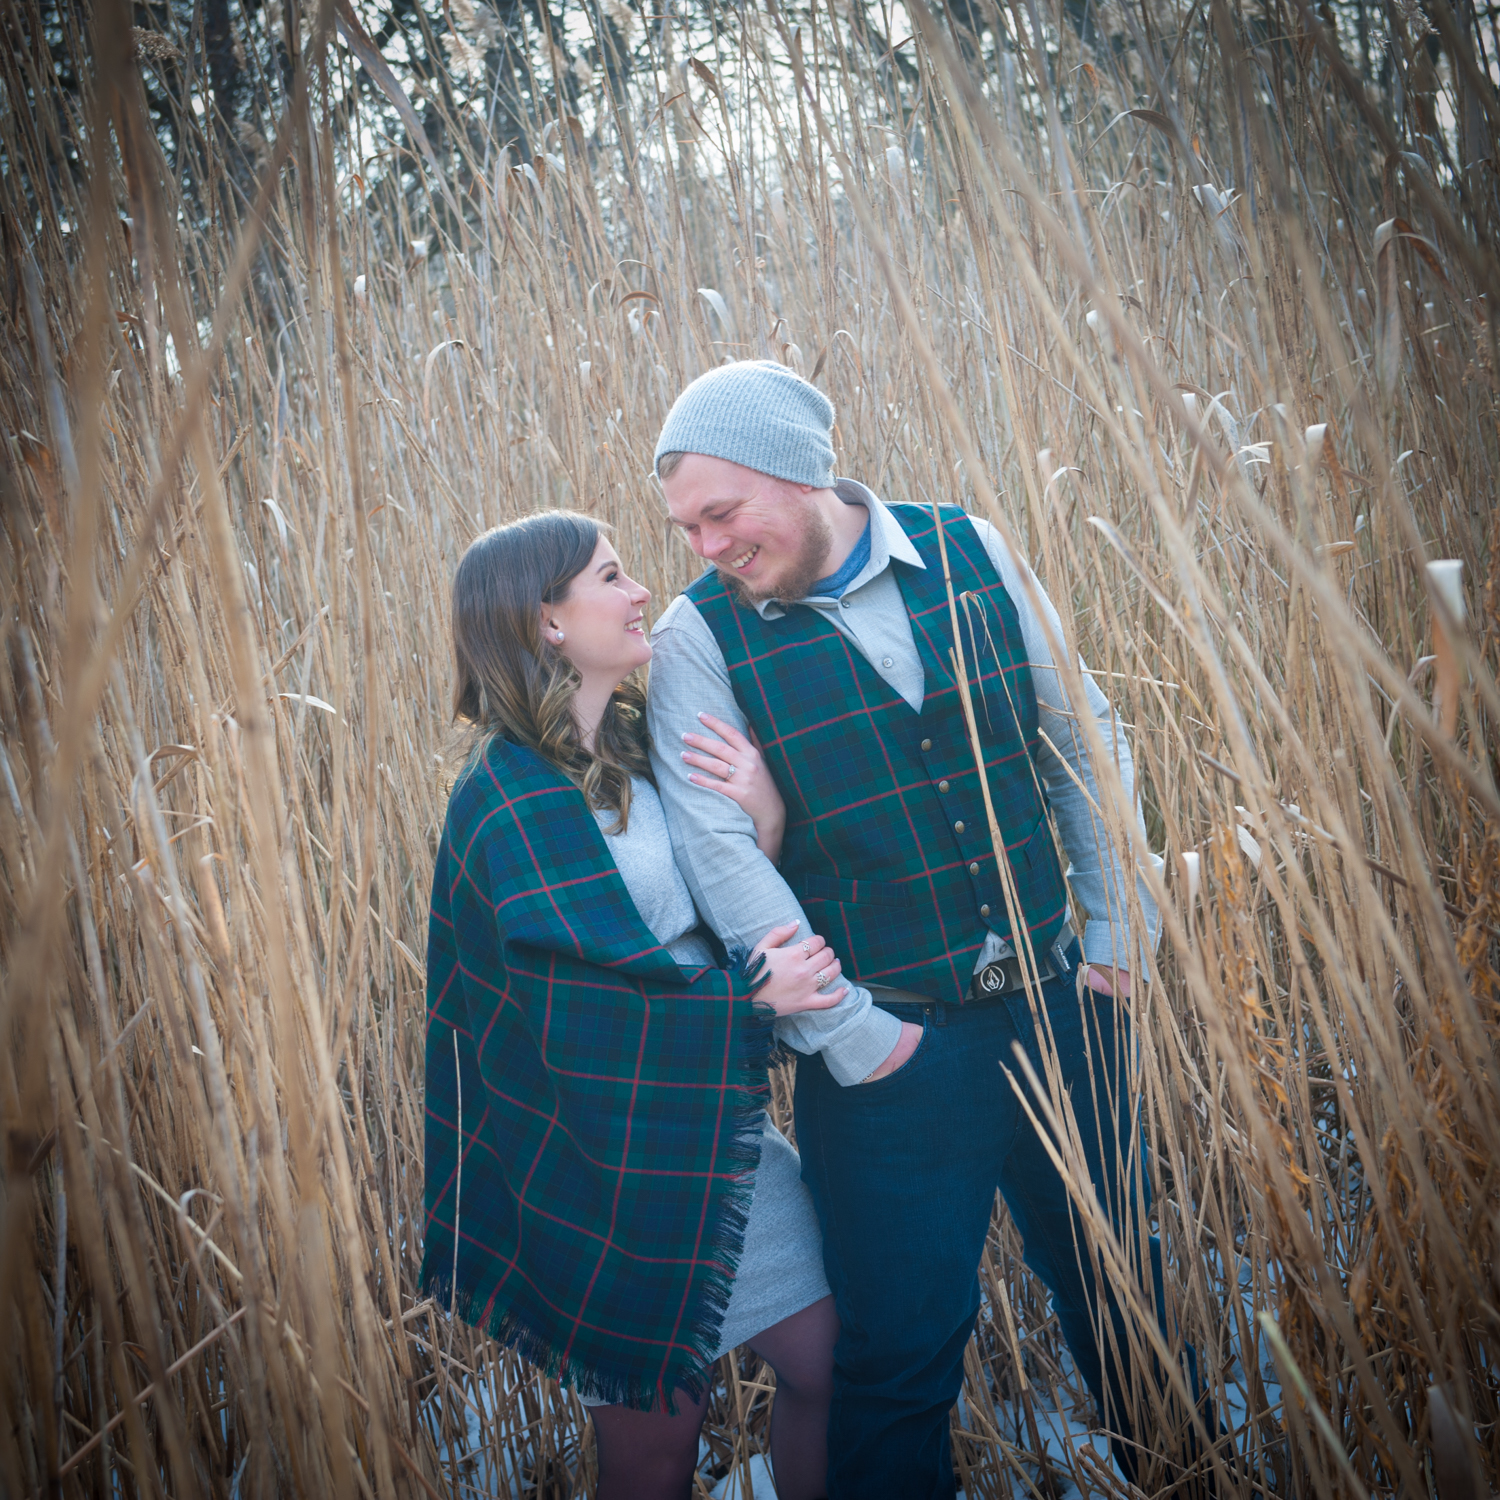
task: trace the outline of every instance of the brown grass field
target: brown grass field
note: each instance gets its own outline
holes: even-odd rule
[[[1010,530],[1132,734],[1152,849],[1167,856],[1157,970],[1137,993],[1138,1079],[1174,1309],[1249,1462],[1224,1493],[1465,1498],[1500,1488],[1500,690],[1500,469],[1495,47],[1470,8],[1392,3],[1377,16],[1390,67],[1365,79],[1344,16],[1299,0],[1103,0],[1086,24],[1030,1],[965,7],[982,36],[913,5],[870,21],[843,0],[732,9],[690,22],[610,7],[638,62],[612,71],[593,5],[504,55],[532,101],[537,148],[524,164],[496,136],[485,87],[499,56],[471,5],[445,6],[451,74],[421,84],[432,162],[355,77],[332,3],[243,22],[276,117],[253,141],[213,120],[193,34],[106,0],[50,13],[0,0],[3,488],[0,642],[0,1107],[4,1128],[0,1263],[0,1492],[12,1496],[566,1496],[591,1492],[592,1448],[581,1406],[514,1356],[419,1298],[426,897],[454,759],[446,608],[456,555],[486,525],[555,504],[598,512],[660,608],[697,570],[649,479],[652,442],[674,392],[722,357],[784,359],[836,401],[839,466],[889,498],[965,503]],[[1084,1441],[1042,1446],[1078,1393],[1054,1324],[997,1211],[953,1449],[967,1497],[1124,1493]],[[772,1381],[753,1359],[723,1362],[701,1490],[748,1497]],[[175,158],[145,114],[143,79],[175,100]],[[1127,838],[1108,788],[1100,818]]]

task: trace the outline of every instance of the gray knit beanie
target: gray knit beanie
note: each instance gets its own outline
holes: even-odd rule
[[[669,452],[694,453],[723,459],[787,481],[825,488],[835,483],[831,437],[834,409],[826,396],[792,370],[774,361],[742,361],[716,367],[689,383],[673,404],[656,444],[653,465]]]

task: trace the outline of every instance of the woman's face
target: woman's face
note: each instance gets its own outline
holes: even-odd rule
[[[649,591],[626,575],[610,542],[601,534],[589,565],[571,581],[565,600],[542,606],[543,635],[577,668],[587,684],[615,686],[633,670],[649,661],[653,651],[645,629],[644,606],[650,599]],[[563,641],[557,641],[558,630],[563,633]]]

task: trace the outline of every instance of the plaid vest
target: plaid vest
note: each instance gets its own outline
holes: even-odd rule
[[[758,736],[788,807],[780,870],[809,918],[857,980],[961,1002],[988,931],[1014,941],[996,866],[962,704],[952,673],[949,608],[932,512],[914,504],[889,507],[926,565],[922,570],[892,559],[926,677],[923,708],[915,714],[847,638],[808,606],[790,606],[781,618],[767,619],[733,597],[715,572],[704,573],[687,591],[723,650],[735,697]],[[945,506],[943,516],[949,561],[990,792],[1031,942],[1039,956],[1051,947],[1066,916],[1066,890],[1034,765],[1038,720],[1035,692],[1016,608],[964,512]]]

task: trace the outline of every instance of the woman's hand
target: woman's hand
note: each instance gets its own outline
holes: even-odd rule
[[[693,784],[713,790],[738,804],[754,821],[757,846],[774,864],[779,858],[785,823],[785,804],[757,745],[727,723],[705,712],[697,717],[717,738],[686,732],[681,738],[694,749],[682,752],[682,760],[708,774],[688,774]]]
[[[763,953],[768,977],[756,993],[757,999],[771,1006],[779,1017],[807,1011],[831,1008],[848,994],[848,986],[841,986],[831,991],[827,988],[841,973],[840,962],[822,938],[816,935],[788,944],[798,930],[799,923],[794,922],[770,929],[752,951],[752,959]]]

